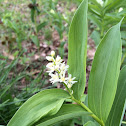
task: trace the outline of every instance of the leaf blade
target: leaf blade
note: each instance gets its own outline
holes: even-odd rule
[[[44,23],[40,23],[37,27],[37,32],[38,32],[44,27],[47,25],[47,22],[42,22]]]
[[[87,123],[82,126],[98,126],[94,123],[96,122],[88,121]]]
[[[31,35],[30,37],[34,44],[38,47],[40,46],[40,43],[38,37],[35,35]]]
[[[63,121],[64,120],[73,118],[88,114],[89,116],[89,113],[80,106],[75,104],[67,104],[69,105],[65,104],[67,105],[64,104],[56,115],[48,117],[47,117],[43,120],[40,121],[43,122],[37,125],[38,126],[48,126],[56,123],[57,122]]]
[[[120,23],[118,23],[118,24],[114,26],[107,32],[105,36],[102,40],[97,49],[92,66],[92,67],[89,80],[88,91],[89,103],[89,107],[99,118],[105,122],[107,118],[113,103],[116,91],[118,78],[120,70],[121,56],[122,48],[120,32]]]
[[[78,83],[74,84],[72,88],[74,93],[75,94],[73,94],[76,99],[80,100],[81,97],[84,91],[86,79],[86,64],[87,46],[87,14],[88,0],[83,0],[83,1],[76,12],[72,21],[69,32],[68,49],[68,65],[70,66],[69,71],[69,73],[77,79]]]
[[[116,94],[113,104],[113,105],[107,120],[106,125],[113,126],[121,126],[121,122],[124,114],[124,112],[126,105],[126,95],[125,91],[126,87],[126,76],[125,78],[126,72],[126,65],[125,68],[124,66],[122,70],[121,70],[119,78],[118,83]]]
[[[17,126],[17,124],[20,125],[31,125],[33,124],[41,118],[46,115],[51,115],[55,114],[59,110],[63,103],[65,99],[70,97],[70,96],[66,91],[59,89],[50,89],[42,91],[37,94],[33,96],[24,103],[16,113],[13,117],[8,124],[8,126]]]

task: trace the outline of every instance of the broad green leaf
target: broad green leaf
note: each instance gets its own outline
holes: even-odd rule
[[[97,126],[95,123],[95,122],[90,121],[85,124],[82,126]]]
[[[36,122],[41,118],[44,116],[49,115],[47,116],[51,115],[56,114],[62,105],[65,99],[70,97],[70,95],[65,91],[61,89],[50,89],[42,91],[37,94],[33,96],[22,105],[21,107],[12,118],[8,124],[8,126],[17,126],[17,123],[19,126],[23,126],[32,125]]]
[[[37,32],[38,32],[44,27],[47,25],[47,22],[44,22],[40,24],[37,26]]]
[[[40,43],[38,37],[34,35],[30,36],[30,37],[34,44],[38,47],[40,46]]]
[[[106,34],[99,45],[95,54],[89,79],[88,90],[88,103],[89,107],[92,111],[94,113],[105,123],[108,116],[112,106],[116,92],[117,87],[117,83],[119,75],[120,69],[121,58],[122,50],[121,38],[120,31],[120,23],[118,23],[118,24],[112,27]]]
[[[96,46],[99,44],[100,40],[100,33],[98,31],[94,30],[91,35],[90,37],[94,40]]]
[[[63,120],[74,118],[79,117],[83,115],[89,115],[89,113],[80,106],[75,104],[64,104],[61,108],[55,115],[46,117],[40,121],[43,122],[37,125],[38,126],[50,126],[51,124],[51,126],[56,123],[61,121],[65,121]]]
[[[121,126],[121,122],[123,118],[126,106],[126,65],[121,71],[119,77],[117,89],[116,94],[113,105],[107,120],[106,125],[107,126]]]
[[[68,49],[68,65],[70,66],[69,71],[70,75],[71,73],[74,78],[75,76],[78,82],[74,84],[72,88],[74,93],[75,94],[73,94],[76,99],[80,99],[83,93],[85,88],[86,78],[86,64],[87,46],[87,16],[88,0],[83,0],[83,1],[76,12],[73,18],[70,28],[69,34]]]

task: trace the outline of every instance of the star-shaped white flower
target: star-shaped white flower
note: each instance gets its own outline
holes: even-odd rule
[[[50,80],[53,84],[60,81],[58,74],[58,73],[54,74],[50,74],[51,78]]]

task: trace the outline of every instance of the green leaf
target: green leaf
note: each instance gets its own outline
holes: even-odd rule
[[[98,16],[101,16],[101,10],[102,8],[98,6],[92,4],[88,4],[89,10],[89,12],[93,12],[92,13]]]
[[[95,54],[89,79],[88,92],[88,103],[89,107],[92,111],[94,113],[105,123],[108,116],[112,106],[116,92],[117,87],[117,83],[119,75],[120,69],[121,60],[122,48],[120,30],[120,23],[118,23],[118,24],[112,27],[106,34],[99,45]]]
[[[116,9],[120,7],[126,7],[126,0],[106,0],[105,5],[105,9],[103,10],[108,11],[110,11],[114,9]]]
[[[102,29],[101,25],[102,26],[100,19],[97,17],[93,15],[95,14],[88,14],[88,19],[92,21],[95,25],[101,29]]]
[[[122,43],[123,46],[126,46],[126,31],[121,31],[121,35]]]
[[[95,122],[90,121],[85,124],[82,126],[97,126],[95,123]]]
[[[100,33],[98,31],[94,30],[91,35],[90,37],[94,40],[96,47],[100,42]]]
[[[126,106],[126,92],[125,94],[126,86],[126,65],[121,71],[119,77],[117,89],[116,94],[113,105],[107,120],[106,125],[107,126],[121,126],[121,122],[123,118]]]
[[[8,124],[8,126],[17,126],[17,123],[20,126],[32,125],[36,122],[41,118],[44,116],[49,115],[47,116],[51,115],[56,114],[62,105],[65,99],[70,97],[70,95],[65,91],[61,89],[50,89],[42,91],[37,94],[33,96],[22,105],[21,107],[16,113],[13,117]]]
[[[101,7],[101,6],[97,0],[89,0],[89,3],[93,3],[92,4],[97,6],[100,7]]]
[[[38,32],[44,27],[47,25],[47,22],[44,22],[40,24],[37,26],[37,32]]]
[[[79,100],[81,97],[83,93],[85,88],[86,78],[86,64],[87,46],[87,16],[88,0],[83,0],[83,1],[76,12],[73,18],[70,28],[69,34],[68,49],[68,63],[70,67],[69,69],[69,73],[72,74],[73,77],[77,77],[76,78],[78,82],[74,84],[72,88],[74,93],[74,97]]]
[[[69,120],[65,120],[65,121],[54,124],[53,126],[75,126],[74,123],[75,125],[74,120],[75,119],[71,119]],[[51,126],[52,126],[52,125],[51,124]]]
[[[34,35],[30,36],[30,37],[34,44],[38,47],[40,46],[40,43],[38,37]]]
[[[34,24],[35,20],[35,9],[33,9],[35,8],[31,9],[31,20]]]
[[[40,121],[43,122],[36,126],[50,126],[51,124],[51,126],[56,123],[64,120],[74,118],[79,117],[83,115],[89,115],[89,113],[80,106],[75,104],[67,104],[69,105],[65,104],[67,105],[64,104],[58,112],[58,113],[52,116],[45,117],[45,118]]]

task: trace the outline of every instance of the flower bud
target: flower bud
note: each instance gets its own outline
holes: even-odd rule
[[[54,51],[51,51],[51,55],[52,57],[56,54],[55,53]]]

